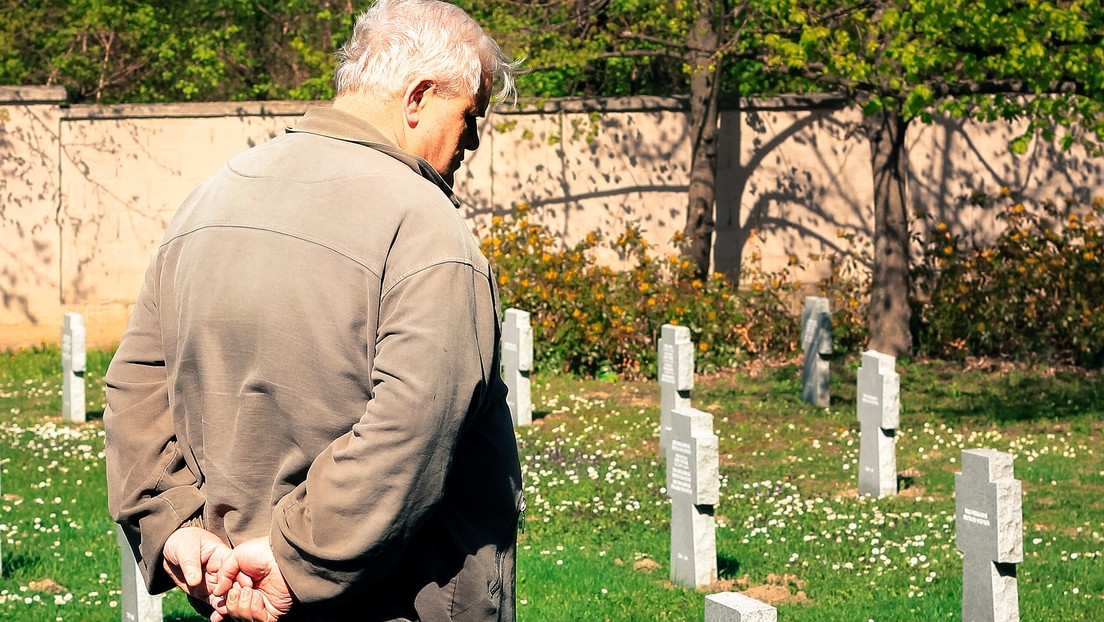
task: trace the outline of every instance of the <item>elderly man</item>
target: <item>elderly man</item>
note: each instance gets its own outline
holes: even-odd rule
[[[378,0],[358,21],[340,56],[333,107],[311,110],[287,133],[237,156],[189,196],[171,222],[146,275],[129,327],[107,373],[108,407],[105,414],[110,512],[127,534],[151,593],[181,586],[204,613],[247,620],[512,620],[514,616],[514,558],[518,518],[524,507],[515,440],[499,373],[498,299],[493,276],[460,213],[450,186],[466,151],[478,147],[477,120],[485,114],[495,83],[503,97],[513,94],[512,66],[495,43],[462,9],[437,0]]]

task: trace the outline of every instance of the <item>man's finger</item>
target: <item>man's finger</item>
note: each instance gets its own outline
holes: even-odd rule
[[[239,575],[239,565],[236,558],[232,555],[228,555],[219,568],[216,576],[215,587],[212,591],[212,596],[221,597],[225,596],[234,584],[234,579]]]
[[[182,562],[181,569],[183,570],[184,578],[188,586],[193,587],[200,585],[203,581],[203,573],[198,561],[193,559],[187,559]]]

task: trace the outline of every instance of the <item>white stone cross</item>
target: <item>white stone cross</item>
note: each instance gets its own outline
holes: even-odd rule
[[[802,400],[824,407],[830,406],[829,380],[830,376],[830,364],[829,357],[832,352],[832,322],[827,298],[819,297],[806,297],[801,321],[802,325],[802,347],[804,354]]]
[[[505,311],[502,339],[502,356],[504,380],[508,387],[507,402],[515,426],[526,426],[532,424],[532,413],[530,375],[533,363],[533,335],[529,312],[511,308]]]
[[[737,592],[724,592],[705,596],[704,622],[777,622],[777,610],[772,606]]]
[[[64,421],[81,423],[86,421],[85,381],[84,376],[86,369],[86,336],[83,316],[77,313],[66,313],[63,320],[61,357],[63,370],[62,387],[62,416]]]
[[[694,381],[694,348],[688,327],[668,324],[664,324],[661,328],[657,357],[658,376],[661,389],[661,411],[659,453],[661,457],[666,456],[671,434],[671,413],[676,410],[690,408],[690,394]]]
[[[122,587],[121,592],[121,622],[159,622],[163,620],[161,595],[150,595],[147,590],[130,545],[121,528],[117,526],[117,542],[120,549],[120,563]]]
[[[1023,560],[1022,484],[1013,478],[1013,456],[990,449],[975,449],[962,451],[962,471],[955,474],[956,516],[956,544],[964,558],[963,581],[963,622],[1014,622],[1019,620],[1018,594],[1016,564]]]
[[[895,431],[899,426],[899,376],[894,369],[896,357],[870,350],[862,354],[862,365],[858,371],[856,399],[857,403],[857,416],[861,426],[858,478],[858,494],[880,497],[897,494],[897,482],[895,456]]]
[[[670,557],[672,582],[686,587],[695,588],[717,581],[717,561],[715,535],[714,506],[719,502],[719,462],[718,439],[713,432],[712,415],[690,407],[671,413],[672,432],[667,457],[667,489],[672,501],[671,538],[671,552]]]

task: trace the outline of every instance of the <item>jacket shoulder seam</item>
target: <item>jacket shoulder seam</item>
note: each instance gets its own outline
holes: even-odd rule
[[[399,276],[395,280],[391,285],[385,286],[381,294],[381,299],[389,295],[393,289],[406,280],[416,274],[440,265],[449,264],[459,264],[464,265],[470,268],[475,272],[486,275],[470,257],[456,256],[447,256],[434,259],[415,266]]]
[[[378,279],[382,278],[380,271],[369,265],[349,252],[335,245],[314,237],[297,234],[266,227],[236,223],[204,223],[176,233],[166,239],[161,243],[160,248],[164,248],[176,240],[205,229],[225,228],[230,229],[244,229],[267,232],[272,234],[300,240],[329,250],[342,256],[359,265]]]

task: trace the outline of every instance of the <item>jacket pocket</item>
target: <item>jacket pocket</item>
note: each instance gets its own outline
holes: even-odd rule
[[[504,551],[496,546],[485,546],[473,556],[469,556],[461,572],[453,581],[451,619],[460,622],[467,620],[484,620],[496,618],[498,608],[498,594],[502,588],[501,568]]]

